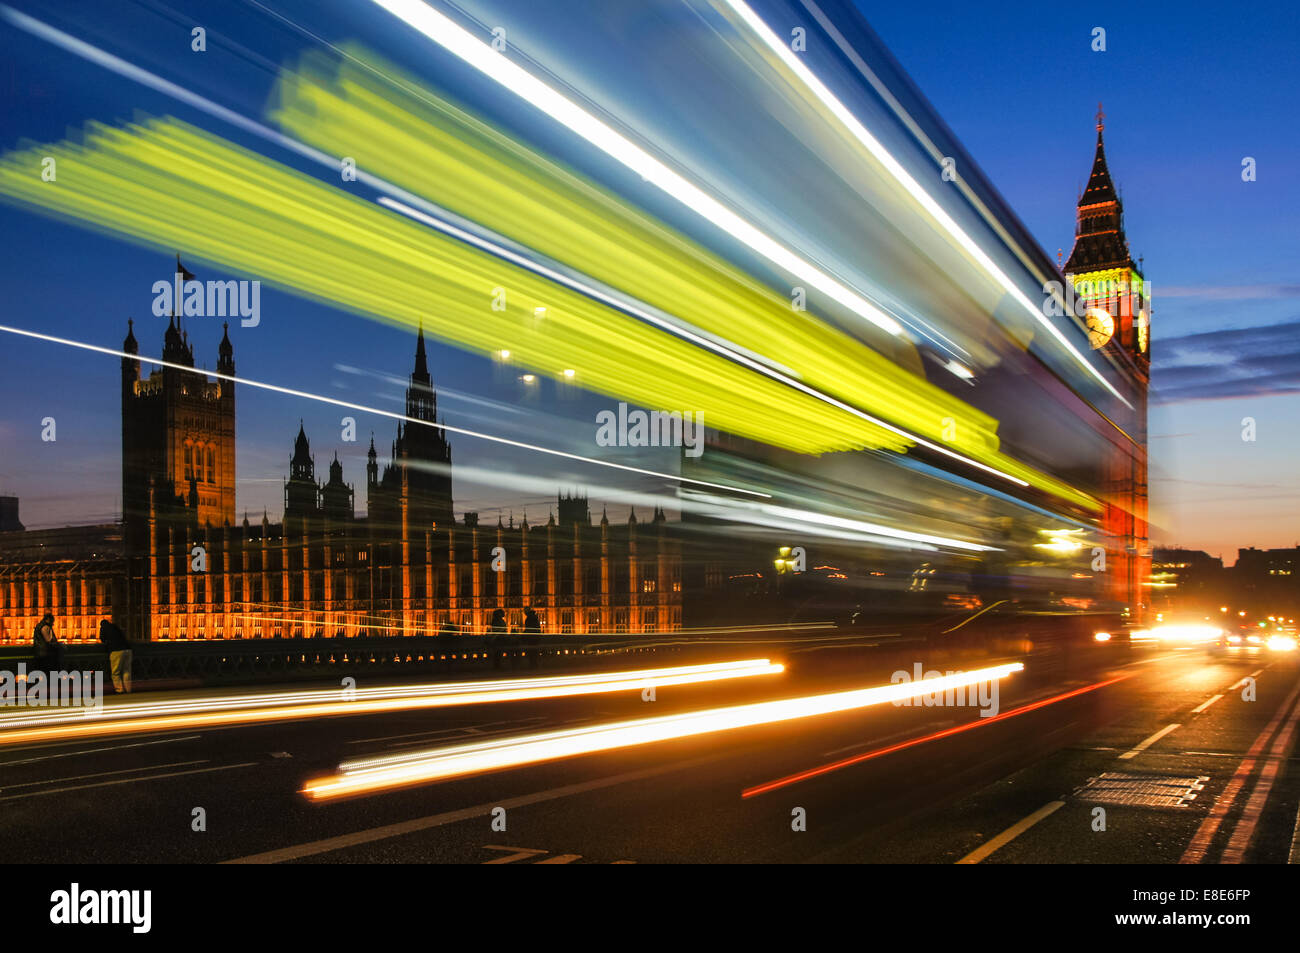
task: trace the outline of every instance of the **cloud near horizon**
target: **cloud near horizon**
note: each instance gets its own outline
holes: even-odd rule
[[[1153,351],[1151,400],[1153,404],[1165,404],[1184,401],[1300,393],[1300,319],[1276,324],[1196,333],[1154,342]]]

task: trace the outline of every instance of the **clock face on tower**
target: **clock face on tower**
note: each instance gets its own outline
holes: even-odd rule
[[[1098,349],[1106,345],[1113,336],[1115,328],[1113,317],[1105,310],[1093,307],[1086,312],[1086,320],[1090,342],[1092,349]]]

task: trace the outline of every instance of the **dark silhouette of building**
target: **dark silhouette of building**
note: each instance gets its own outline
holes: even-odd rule
[[[19,501],[18,497],[2,496],[0,500],[0,533],[21,531],[25,528],[19,519]]]
[[[139,360],[125,357],[122,361],[122,485],[124,518],[147,513],[150,488],[158,498],[177,499],[194,508],[199,525],[223,525],[235,522],[235,385],[230,380],[210,379],[181,369],[195,367],[193,349],[178,317],[172,316],[164,336],[163,360],[181,367],[163,366],[141,380]],[[236,367],[226,325],[218,350],[217,372],[233,376]],[[122,348],[127,354],[139,354],[131,321]]]
[[[131,639],[152,640],[433,634],[443,629],[484,633],[499,609],[511,630],[522,631],[526,609],[535,611],[544,632],[669,632],[681,627],[680,546],[660,509],[649,524],[639,524],[634,513],[625,525],[592,524],[586,497],[559,497],[559,521],[480,528],[475,512],[453,519],[451,448],[440,423],[422,328],[418,333],[402,422],[382,474],[372,436],[366,464],[366,517],[355,517],[354,492],[335,453],[325,484],[318,483],[309,438],[301,421],[289,461],[282,522],[235,520],[234,382],[196,372],[189,338],[173,317],[164,336],[164,360],[172,364],[141,380],[137,344],[130,321],[122,361],[123,516],[121,526],[73,527],[55,531],[7,533],[0,541],[0,641],[26,641],[43,611],[56,613],[61,639],[95,640],[99,619],[110,613]],[[234,376],[233,348],[226,332],[219,346],[218,374]]]
[[[1232,600],[1232,588],[1221,558],[1211,556],[1206,552],[1175,548],[1156,548],[1153,553],[1150,582],[1152,608],[1162,610],[1213,613],[1214,618],[1227,614],[1219,609]]]
[[[1243,605],[1248,607],[1255,616],[1285,615],[1289,619],[1300,614],[1300,547],[1261,550],[1253,548],[1238,549],[1237,560],[1232,570],[1233,587]]]

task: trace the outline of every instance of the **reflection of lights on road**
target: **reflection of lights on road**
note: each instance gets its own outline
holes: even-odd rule
[[[564,697],[633,690],[650,687],[680,685],[779,673],[785,666],[762,659],[619,672],[455,683],[443,683],[350,690],[337,689],[223,696],[188,700],[128,702],[99,709],[35,709],[0,719],[0,745],[56,739],[198,727],[206,727],[486,703]]]
[[[338,774],[310,781],[303,792],[315,800],[368,793],[631,746],[842,712],[1004,678],[1023,669],[1021,662],[1001,665],[932,679],[670,715],[593,725],[580,728],[545,732],[406,754],[343,763]]]

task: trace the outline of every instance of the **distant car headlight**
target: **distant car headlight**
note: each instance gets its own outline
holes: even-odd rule
[[[1239,635],[1229,635],[1227,638],[1227,642],[1237,644],[1242,642],[1242,637]]]
[[[1261,638],[1256,635],[1247,636],[1247,642],[1257,644],[1261,642]]]
[[[1283,636],[1279,635],[1270,637],[1267,642],[1268,648],[1273,651],[1286,652],[1297,650],[1297,642],[1295,638],[1288,636]]]
[[[1111,639],[1111,635],[1109,632],[1099,631],[1094,634],[1094,640],[1098,642],[1106,642]]]

